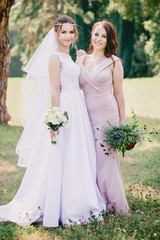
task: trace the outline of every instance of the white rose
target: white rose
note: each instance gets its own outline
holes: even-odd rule
[[[60,112],[56,112],[55,114],[58,119],[61,119],[63,115],[64,114]]]
[[[68,118],[67,120],[66,116],[63,115],[62,121],[64,122],[68,122]]]
[[[47,122],[51,122],[57,118],[53,115],[51,114],[50,114],[47,119]]]
[[[58,119],[52,119],[51,123],[54,125],[58,125],[59,123]]]
[[[52,112],[55,113],[61,111],[61,109],[57,107],[52,107]]]

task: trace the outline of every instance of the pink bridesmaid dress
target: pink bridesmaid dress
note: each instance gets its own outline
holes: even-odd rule
[[[113,62],[112,57],[105,58],[103,62],[95,69],[90,72],[88,72],[83,63],[86,57],[85,55],[78,58],[77,62],[81,68],[80,80],[80,84],[83,90],[90,119],[95,139],[96,148],[97,156],[97,183],[101,193],[106,202],[106,209],[113,211],[117,211],[118,213],[127,214],[129,209],[124,190],[119,160],[117,151],[113,149],[111,150],[109,155],[105,154],[108,150],[109,146],[103,140],[102,132],[102,128],[107,125],[108,121],[112,124],[118,124],[119,120],[119,115],[118,106],[114,96],[112,92],[112,87],[113,81],[112,72],[109,67]],[[114,61],[120,60],[117,56],[112,55]],[[106,152],[101,145],[101,144],[105,146]]]

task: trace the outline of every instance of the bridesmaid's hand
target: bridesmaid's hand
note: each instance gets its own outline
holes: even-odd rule
[[[81,49],[77,51],[77,57],[84,56],[82,55],[87,55],[87,53],[83,50]]]
[[[122,121],[121,119],[120,124],[125,125],[127,124],[125,123],[127,123],[125,119],[123,120]]]

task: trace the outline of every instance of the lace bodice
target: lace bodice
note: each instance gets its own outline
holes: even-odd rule
[[[62,66],[61,65],[60,78],[60,83],[62,87],[61,93],[63,91],[71,91],[80,90],[79,83],[80,68],[78,64],[74,63],[72,59],[68,54],[60,52],[56,52],[52,53],[55,54],[59,56]]]

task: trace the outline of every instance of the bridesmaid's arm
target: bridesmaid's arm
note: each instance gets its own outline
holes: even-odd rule
[[[86,54],[87,53],[83,50],[77,50],[77,57],[75,63],[78,63],[76,64],[80,65],[79,58],[80,57]],[[80,90],[82,90],[82,87],[79,83]]]
[[[78,49],[76,53],[78,58],[79,57],[80,57],[84,55],[87,55],[86,51],[81,49],[79,51]]]
[[[60,94],[60,69],[61,65],[59,57],[56,55],[51,55],[49,59],[49,73],[51,88],[51,106],[54,107],[54,106],[59,107],[60,101],[59,102]]]
[[[115,66],[113,70],[113,93],[117,102],[118,106],[119,112],[120,121],[125,121],[125,103],[123,91],[123,77],[124,73],[123,68],[121,61],[116,61],[115,64]]]

